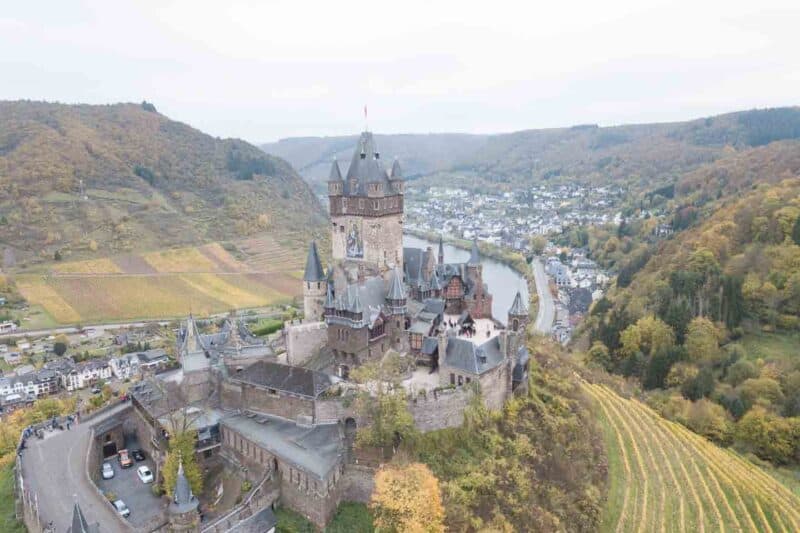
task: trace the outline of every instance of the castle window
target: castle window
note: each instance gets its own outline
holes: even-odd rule
[[[471,383],[471,378],[469,377],[466,378],[466,382],[467,384]]]
[[[340,233],[344,233],[344,231],[345,229],[343,225],[340,225],[339,228]]]
[[[451,385],[455,385],[455,376],[452,372],[450,375],[450,383]]]
[[[461,375],[459,375],[458,378],[458,386],[462,386],[463,384],[463,379]]]

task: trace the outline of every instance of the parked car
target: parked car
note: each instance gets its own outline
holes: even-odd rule
[[[131,454],[135,461],[140,462],[145,460],[145,456],[144,452],[140,449],[134,449],[136,450],[132,450]]]
[[[99,394],[101,393],[101,389],[97,387],[93,387],[91,390],[92,394]]]
[[[109,462],[104,462],[102,466],[102,478],[105,479],[110,479],[114,477],[114,470],[112,464]]]
[[[130,514],[130,510],[124,502],[120,499],[113,501],[113,505],[116,511],[123,517],[128,517]]]
[[[154,479],[153,474],[147,466],[140,466],[137,470],[137,474],[139,478],[144,484],[151,483],[155,480]]]
[[[123,449],[118,452],[118,456],[120,464],[122,468],[128,468],[132,466],[133,462],[130,457],[127,449]]]

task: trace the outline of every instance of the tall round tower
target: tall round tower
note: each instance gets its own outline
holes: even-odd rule
[[[199,501],[192,493],[189,482],[184,473],[182,462],[180,462],[176,478],[176,485],[174,488],[172,501],[168,508],[168,521],[167,531],[176,533],[191,532],[199,532],[200,517],[199,514]]]
[[[327,279],[318,254],[315,241],[312,241],[308,253],[303,280],[304,310],[305,320],[311,322],[317,322],[322,320],[327,292]]]

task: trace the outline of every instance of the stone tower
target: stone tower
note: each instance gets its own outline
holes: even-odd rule
[[[199,502],[192,492],[189,482],[184,473],[183,467],[181,462],[178,469],[172,500],[168,508],[169,521],[167,530],[171,532],[198,532],[200,522],[199,509]]]
[[[491,318],[492,314],[492,296],[487,290],[482,279],[482,268],[477,240],[473,240],[470,257],[466,265],[467,275],[473,286],[471,299],[466,302],[468,309],[474,318]]]
[[[439,237],[438,250],[438,264],[443,266],[444,262],[444,254],[443,239],[441,233]]]
[[[403,246],[402,241],[404,198],[402,170],[396,159],[388,172],[384,167],[371,132],[364,131],[360,136],[346,176],[342,177],[337,160],[333,162],[328,183],[331,226],[332,255],[335,261],[351,260],[364,262],[376,266],[382,274],[386,274],[395,267],[402,267]]]
[[[529,311],[526,303],[525,303],[520,291],[518,290],[511,307],[508,312],[508,327],[511,331],[518,332],[524,332],[529,322]]]
[[[323,314],[323,309],[327,291],[327,279],[318,254],[316,243],[312,241],[308,253],[303,280],[304,308],[305,320],[309,322],[317,322],[322,320]]]

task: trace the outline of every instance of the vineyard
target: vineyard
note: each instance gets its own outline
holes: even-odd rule
[[[598,413],[608,446],[609,476],[608,502],[601,529],[608,532],[647,531],[711,532],[724,531],[768,531],[781,532],[800,531],[800,497],[763,470],[731,451],[717,446],[680,425],[666,420],[640,402],[622,397],[603,385],[585,384],[586,391],[599,405]]]
[[[304,259],[304,251],[291,249],[269,239],[242,241],[240,248],[232,247],[245,261],[239,260],[218,243],[182,248],[55,264],[48,273],[19,273],[14,278],[19,291],[31,305],[42,309],[51,319],[52,324],[92,323],[105,321],[180,317],[192,313],[200,316],[227,311],[233,308],[253,308],[289,302],[301,293],[301,284],[297,278]]]

